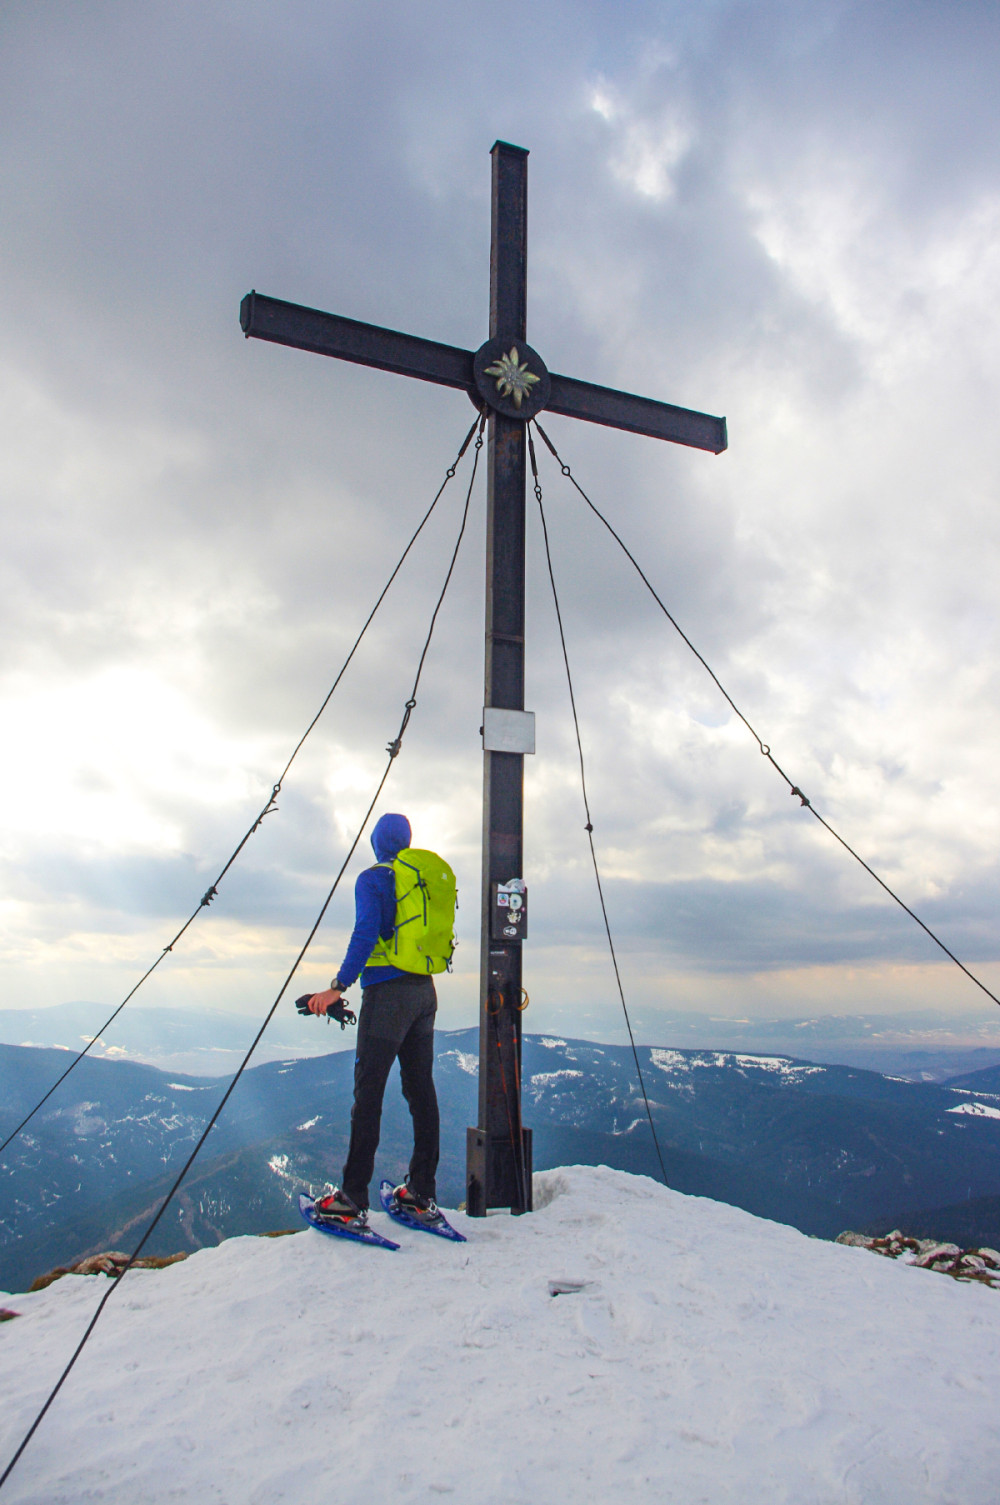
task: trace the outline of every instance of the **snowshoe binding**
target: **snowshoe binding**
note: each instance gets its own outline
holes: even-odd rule
[[[433,1199],[419,1197],[404,1183],[395,1187],[387,1180],[382,1180],[380,1187],[380,1201],[384,1211],[397,1222],[407,1227],[424,1231],[455,1241],[464,1242],[466,1237],[453,1228],[438,1208]]]
[[[359,1208],[338,1189],[330,1194],[315,1200],[303,1194],[299,1194],[299,1210],[304,1220],[319,1231],[340,1237],[395,1250],[399,1248],[398,1244],[385,1238],[369,1227],[367,1210]]]

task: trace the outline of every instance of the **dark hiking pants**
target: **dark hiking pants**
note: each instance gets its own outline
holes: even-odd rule
[[[432,977],[405,975],[363,989],[358,1029],[350,1144],[342,1175],[342,1189],[361,1208],[369,1207],[369,1190],[379,1138],[384,1091],[392,1065],[398,1056],[402,1089],[413,1119],[414,1147],[409,1169],[409,1184],[416,1195],[433,1199],[436,1195],[435,1178],[439,1155],[439,1112],[433,1080],[434,1034],[436,994]]]

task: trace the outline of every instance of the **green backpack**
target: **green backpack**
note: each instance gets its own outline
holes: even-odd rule
[[[387,940],[380,937],[366,966],[393,966],[405,972],[428,974],[440,973],[449,968],[456,942],[453,931],[457,899],[456,879],[453,871],[446,861],[432,851],[405,848],[392,861],[375,864],[393,871],[395,880],[396,910],[393,935]]]

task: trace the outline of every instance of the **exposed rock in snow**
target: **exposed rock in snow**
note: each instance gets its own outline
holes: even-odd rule
[[[30,1291],[35,1292],[43,1290],[66,1275],[95,1275],[101,1273],[114,1277],[119,1276],[128,1264],[130,1254],[118,1251],[108,1251],[89,1256],[70,1266],[59,1266],[39,1277],[31,1284]],[[187,1252],[180,1252],[167,1256],[141,1256],[134,1262],[132,1269],[146,1270],[166,1268],[187,1258]]]
[[[817,1240],[727,1206],[670,1192],[650,1180],[600,1168],[571,1168],[536,1176],[534,1215],[451,1216],[470,1242],[460,1245],[391,1227],[403,1247],[395,1254],[306,1231],[283,1239],[236,1238],[163,1271],[130,1273],[116,1290],[87,1348],[5,1488],[3,1505],[166,1505],[166,1501],[234,1505],[422,1505],[444,1496],[469,1505],[581,1505],[618,1499],[633,1505],[719,1505],[764,1499],[773,1505],[943,1505],[995,1498],[1000,1456],[995,1414],[1000,1348],[1000,1301],[975,1283],[935,1282],[911,1266]],[[21,1320],[5,1325],[0,1340],[0,1461],[11,1457],[79,1338],[106,1284],[79,1279],[16,1298]]]
[[[957,1280],[974,1280],[1000,1289],[1000,1252],[984,1247],[963,1250],[958,1245],[930,1239],[920,1240],[904,1236],[900,1230],[893,1230],[888,1235],[873,1237],[849,1231],[840,1234],[836,1240],[838,1244],[864,1248],[893,1259],[901,1259],[906,1263],[948,1274]]]

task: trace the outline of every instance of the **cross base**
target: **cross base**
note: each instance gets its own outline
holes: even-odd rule
[[[483,1217],[489,1208],[507,1208],[515,1215],[533,1211],[532,1184],[532,1132],[530,1128],[521,1128],[522,1152],[520,1165],[516,1159],[510,1135],[490,1135],[483,1129],[469,1127],[467,1131],[467,1174],[466,1207],[469,1216]]]

